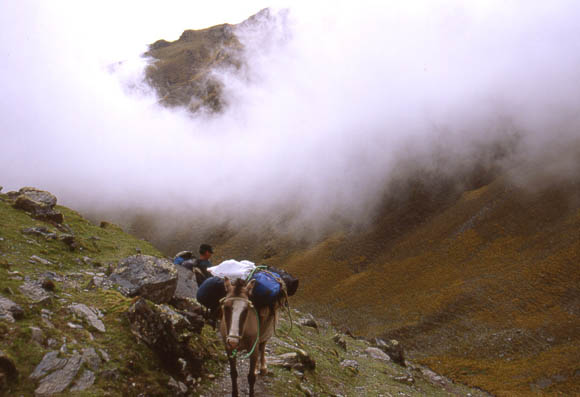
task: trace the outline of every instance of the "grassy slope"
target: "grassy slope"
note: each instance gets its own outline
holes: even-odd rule
[[[444,201],[428,212],[423,208],[434,204],[411,198],[383,215],[373,227],[363,232],[349,235],[339,233],[312,246],[289,251],[279,248],[268,262],[282,264],[303,281],[296,300],[300,306],[366,336],[394,337],[403,340],[413,356],[451,378],[505,396],[528,395],[540,385],[544,394],[567,395],[580,393],[580,273],[580,185],[569,182],[543,190],[527,191],[499,179],[478,189],[464,193],[451,203]],[[251,247],[249,259],[262,258],[265,248],[241,233],[222,243],[220,251],[236,256]],[[422,220],[413,219],[414,214],[422,214]],[[287,242],[277,241],[277,247],[283,247]]]
[[[1,322],[0,342],[3,350],[14,359],[20,374],[20,382],[8,393],[14,395],[32,395],[37,384],[28,380],[28,376],[48,351],[60,348],[65,337],[69,351],[91,346],[106,349],[112,360],[104,365],[104,369],[115,369],[121,380],[108,380],[100,375],[94,387],[76,395],[135,395],[144,392],[150,395],[166,395],[169,376],[160,369],[153,353],[143,345],[136,342],[135,338],[131,333],[124,312],[132,302],[114,290],[85,289],[92,277],[84,272],[103,272],[109,264],[114,264],[124,257],[135,254],[137,248],[144,254],[163,256],[147,242],[126,234],[113,224],[103,229],[91,224],[75,212],[63,207],[57,207],[65,216],[65,223],[70,226],[83,248],[71,252],[63,242],[22,234],[20,229],[36,226],[45,226],[56,232],[52,225],[32,219],[24,212],[13,209],[0,195],[0,253],[0,293],[22,306],[25,311],[25,318],[13,324]],[[37,280],[43,272],[53,271],[60,275],[69,275],[68,281],[56,282],[55,298],[44,304],[33,304],[18,290],[23,281],[15,279],[14,271]],[[93,341],[87,330],[70,329],[66,324],[70,321],[78,323],[66,309],[71,302],[83,303],[100,309],[104,314],[103,321],[108,331],[103,334],[92,331]],[[58,342],[56,348],[46,348],[30,341],[31,334],[29,326],[41,327],[47,338],[54,338]],[[56,326],[52,329],[42,324],[40,313],[42,307],[54,312],[51,322]],[[48,266],[29,263],[29,257],[37,255],[54,263]],[[77,260],[87,256],[103,266],[80,265]],[[213,340],[214,336],[204,335],[199,339],[205,342]],[[15,295],[6,294],[9,287]]]
[[[83,392],[72,393],[67,390],[62,395],[97,396],[135,396],[139,395],[164,396],[173,393],[166,387],[170,376],[160,368],[155,355],[132,335],[124,313],[133,301],[114,290],[88,289],[91,274],[102,272],[138,249],[144,254],[163,256],[152,245],[125,233],[117,226],[109,224],[104,228],[98,227],[85,220],[77,213],[64,207],[57,207],[65,216],[65,222],[73,231],[81,247],[72,252],[63,242],[22,234],[21,229],[36,226],[44,226],[60,234],[54,226],[31,218],[27,213],[12,208],[5,196],[0,195],[0,293],[24,307],[25,317],[13,323],[0,322],[0,346],[15,362],[20,374],[20,382],[11,385],[7,395],[32,396],[37,384],[27,378],[47,352],[61,347],[65,337],[68,351],[92,347],[107,351],[112,361],[103,364],[101,370],[114,370],[119,379],[106,379],[101,373],[93,387]],[[457,385],[449,384],[444,387],[432,383],[417,369],[407,370],[395,364],[381,362],[366,356],[363,352],[369,343],[348,338],[348,353],[339,349],[331,339],[337,331],[325,325],[319,331],[294,324],[292,332],[286,317],[281,320],[279,343],[272,343],[274,354],[288,352],[290,345],[305,349],[317,362],[317,369],[306,373],[303,380],[297,378],[296,373],[280,368],[272,368],[272,375],[265,379],[267,395],[293,396],[301,393],[300,385],[323,395],[358,395],[362,389],[371,394],[395,395],[399,392],[419,396],[426,394],[436,396],[463,395],[470,391],[475,397],[486,394]],[[192,343],[209,358],[206,362],[206,374],[223,372],[228,388],[226,358],[219,339],[211,327],[205,326],[201,336],[193,338]],[[41,273],[51,271],[66,277],[64,282],[56,282],[55,295],[51,301],[43,304],[34,304],[20,292],[19,287],[23,282],[20,278],[42,279]],[[73,302],[86,304],[100,309],[104,314],[103,321],[108,331],[104,334],[69,328],[67,322],[80,323],[68,311],[67,306]],[[57,343],[51,348],[32,342],[30,326],[40,327],[46,337],[55,339]],[[192,394],[220,395],[222,389],[215,391],[218,385],[207,376],[202,382],[203,386]],[[360,366],[358,375],[338,365],[344,359],[356,359]],[[40,320],[43,307],[53,312],[51,320],[55,328],[48,327]],[[401,384],[395,377],[413,373],[415,385]],[[53,265],[32,264],[29,259],[34,254],[51,261]],[[82,263],[83,257],[91,257],[93,264]]]

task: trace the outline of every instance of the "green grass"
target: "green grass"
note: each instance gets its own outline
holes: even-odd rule
[[[112,361],[103,364],[102,369],[113,369],[121,376],[121,380],[112,380],[99,376],[94,386],[87,391],[74,393],[67,390],[63,395],[93,396],[116,395],[130,396],[142,393],[152,396],[167,396],[168,374],[161,369],[153,352],[132,335],[125,312],[133,301],[114,290],[86,289],[92,277],[84,272],[104,272],[125,257],[136,254],[138,248],[145,255],[164,256],[149,243],[124,233],[121,228],[110,224],[102,228],[87,221],[76,212],[64,207],[57,207],[64,215],[66,225],[72,230],[79,247],[72,252],[63,242],[20,233],[23,228],[43,226],[59,234],[65,233],[53,225],[33,219],[25,212],[13,209],[4,195],[0,195],[0,263],[0,293],[23,307],[25,311],[24,318],[13,323],[0,322],[0,342],[4,351],[14,359],[20,374],[20,382],[11,386],[10,395],[33,395],[37,384],[28,380],[30,374],[48,351],[60,348],[65,337],[69,351],[90,347],[107,351]],[[37,280],[45,271],[53,271],[62,276],[76,274],[64,282],[55,281],[55,296],[51,301],[41,304],[34,304],[20,292],[19,287],[24,281],[13,277],[29,277]],[[84,329],[72,329],[67,326],[68,322],[83,323],[78,319],[74,319],[67,307],[73,302],[86,304],[103,311],[106,333]],[[47,348],[31,341],[30,325],[42,328],[46,338],[54,338],[57,342],[55,347]],[[214,340],[205,333],[192,339],[192,343],[197,345],[205,356],[214,355]],[[41,320],[41,308],[49,309],[53,314],[51,321],[55,328],[48,328]],[[50,261],[53,265],[32,264],[29,259],[34,254]],[[91,257],[91,263],[84,263],[83,257]],[[7,294],[10,289],[14,295]]]

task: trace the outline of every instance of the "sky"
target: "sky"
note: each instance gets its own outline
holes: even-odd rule
[[[0,3],[0,184],[5,191],[31,185],[54,192],[63,204],[113,220],[142,212],[165,211],[168,223],[204,216],[220,221],[263,220],[291,214],[299,226],[320,225],[337,215],[356,220],[370,215],[392,180],[403,177],[409,165],[449,174],[473,164],[483,146],[518,138],[517,151],[504,166],[535,161],[548,175],[573,176],[578,168],[580,83],[580,4],[574,1],[387,1],[277,2],[255,1],[183,1],[151,2],[5,1]],[[236,24],[269,5],[275,17],[255,28],[239,31],[249,69],[244,76],[216,70],[216,76],[224,82],[229,107],[219,117],[192,116],[183,110],[161,108],[150,88],[143,82],[147,45],[159,39],[176,40],[184,29],[199,29],[226,22]],[[443,153],[448,160],[443,165],[435,159]]]

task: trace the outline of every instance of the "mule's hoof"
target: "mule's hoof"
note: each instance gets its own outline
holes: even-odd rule
[[[259,374],[263,376],[268,375],[268,371],[267,367],[263,367],[265,368],[261,368],[259,372]]]

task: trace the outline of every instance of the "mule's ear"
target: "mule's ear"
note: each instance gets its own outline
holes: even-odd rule
[[[249,296],[251,296],[253,291],[253,289],[256,283],[256,281],[257,280],[253,279],[246,285],[246,290]]]
[[[227,293],[228,292],[232,289],[232,287],[231,283],[228,277],[224,277],[224,285]]]

